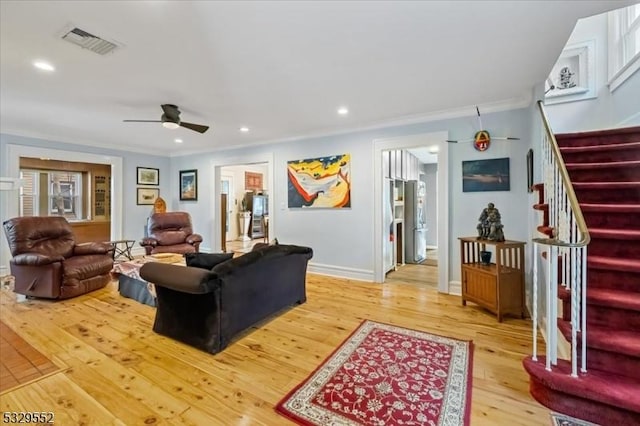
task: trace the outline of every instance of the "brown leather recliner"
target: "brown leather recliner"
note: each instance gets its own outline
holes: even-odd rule
[[[64,217],[59,216],[37,217],[14,217],[3,223],[5,234],[13,257],[10,262],[11,273],[15,276],[15,292],[24,295],[44,298],[63,299],[74,297],[103,287],[110,281],[110,272],[113,266],[112,252],[113,248],[110,243],[93,242],[76,245],[72,228]]]
[[[202,237],[198,234],[193,233],[190,214],[186,212],[167,212],[163,213],[155,213],[150,216],[147,223],[147,236],[140,243],[145,249],[147,255],[159,253],[188,253],[199,252],[199,246],[202,241]]]

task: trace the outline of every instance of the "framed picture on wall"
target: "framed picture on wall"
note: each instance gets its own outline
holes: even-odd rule
[[[137,184],[140,185],[155,185],[155,186],[159,185],[159,169],[153,168],[137,167]]]
[[[258,192],[262,191],[263,187],[263,177],[262,173],[245,172],[245,190],[251,190],[257,193]]]
[[[142,188],[138,187],[137,190],[137,205],[154,205],[155,201],[159,196],[159,188]]]
[[[500,191],[510,191],[510,179],[509,158],[500,158],[498,159],[462,161],[463,183],[463,192]]]
[[[287,161],[288,175],[288,208],[327,208],[338,209],[351,207],[351,154],[340,154],[324,157]]]
[[[197,201],[197,170],[181,170],[180,173],[180,181],[179,185],[180,191],[180,200],[185,201]]]

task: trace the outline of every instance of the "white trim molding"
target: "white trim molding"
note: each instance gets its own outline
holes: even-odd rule
[[[374,241],[374,282],[383,283],[385,275],[383,253],[383,214],[384,210],[382,197],[384,181],[382,162],[382,152],[388,150],[407,149],[434,145],[438,145],[438,161],[437,180],[438,184],[437,201],[438,209],[437,213],[438,227],[437,235],[438,247],[438,292],[449,293],[449,266],[448,262],[449,252],[449,217],[448,213],[449,205],[449,163],[448,156],[449,144],[445,141],[449,138],[448,131],[408,135],[385,139],[378,139],[373,141],[373,157],[374,177],[373,181],[374,209],[373,235]]]
[[[86,162],[100,164],[107,164],[111,166],[112,177],[111,186],[112,199],[111,208],[111,240],[117,240],[122,239],[123,217],[123,205],[121,201],[123,193],[123,162],[122,157],[94,154],[45,148],[25,145],[7,144],[6,150],[3,154],[7,160],[8,167],[7,172],[8,178],[19,181],[20,171],[20,157],[40,158],[45,157],[53,160],[66,161]],[[9,218],[19,216],[19,198],[15,197],[7,197],[0,210],[2,223]],[[0,249],[0,267],[4,267],[9,263],[10,255],[7,243],[4,238]]]
[[[309,262],[308,267],[308,272],[310,273],[322,275],[342,278],[368,282],[372,282],[374,277],[373,271],[368,270],[323,264]]]
[[[462,281],[450,281],[449,286],[449,294],[461,296],[462,295],[461,282]]]
[[[267,164],[267,172],[269,177],[267,185],[268,194],[275,194],[274,189],[274,154],[270,152],[238,157],[231,157],[212,160],[211,162],[213,181],[209,183],[213,189],[214,196],[212,197],[210,209],[213,218],[212,241],[211,248],[213,252],[219,252],[222,250],[221,237],[221,221],[219,203],[221,191],[222,168],[226,166],[232,166],[254,164]],[[269,225],[269,235],[277,236],[277,219],[278,215],[275,207],[273,195],[268,197]]]
[[[21,179],[17,178],[7,177],[0,177],[0,191],[6,191],[17,190],[20,188],[21,184]]]
[[[621,85],[630,77],[637,72],[640,68],[640,52],[636,54],[632,60],[626,64],[617,72],[612,76],[608,83],[610,92],[613,92]]]
[[[554,88],[547,87],[548,91],[545,96],[545,103],[549,105],[566,102],[589,99],[597,97],[595,69],[596,40],[588,40],[583,42],[567,45],[560,55],[547,80],[552,82]]]

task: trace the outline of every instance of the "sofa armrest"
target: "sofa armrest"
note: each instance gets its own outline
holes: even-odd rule
[[[14,256],[12,260],[15,265],[26,266],[41,266],[63,261],[64,257],[62,255],[58,255],[48,256],[37,253],[24,253]]]
[[[73,254],[74,256],[81,255],[104,254],[107,254],[114,250],[113,246],[111,244],[104,242],[90,242],[86,243],[80,244],[74,246]]]
[[[192,245],[197,243],[201,243],[203,240],[202,236],[198,234],[190,234],[186,239],[186,241],[187,243]]]
[[[145,280],[158,286],[165,287],[177,291],[193,294],[203,294],[212,292],[217,284],[216,275],[209,271],[199,268],[168,264],[157,262],[149,262],[141,266],[140,273],[140,277]]]
[[[145,237],[140,241],[140,245],[144,247],[144,246],[148,246],[155,247],[158,245],[158,240],[154,238],[149,237]]]

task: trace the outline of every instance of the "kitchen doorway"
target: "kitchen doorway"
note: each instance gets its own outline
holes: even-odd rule
[[[374,282],[385,282],[387,270],[385,270],[385,255],[389,249],[384,247],[388,238],[387,231],[389,224],[385,220],[390,208],[386,204],[384,200],[389,178],[385,176],[385,151],[408,151],[419,148],[425,148],[432,150],[437,150],[437,168],[435,172],[437,179],[435,186],[438,190],[434,197],[437,201],[435,230],[437,249],[437,282],[438,292],[449,293],[449,266],[447,261],[449,249],[448,198],[448,176],[447,172],[448,156],[448,145],[446,141],[448,137],[448,132],[444,131],[377,140],[374,141],[374,256],[376,261],[374,267]],[[406,239],[406,231],[414,233],[414,229],[409,230],[403,226],[404,233],[397,236]],[[399,180],[406,181],[406,177],[401,176]],[[391,211],[395,214],[395,204]],[[394,198],[395,194],[391,192]]]

